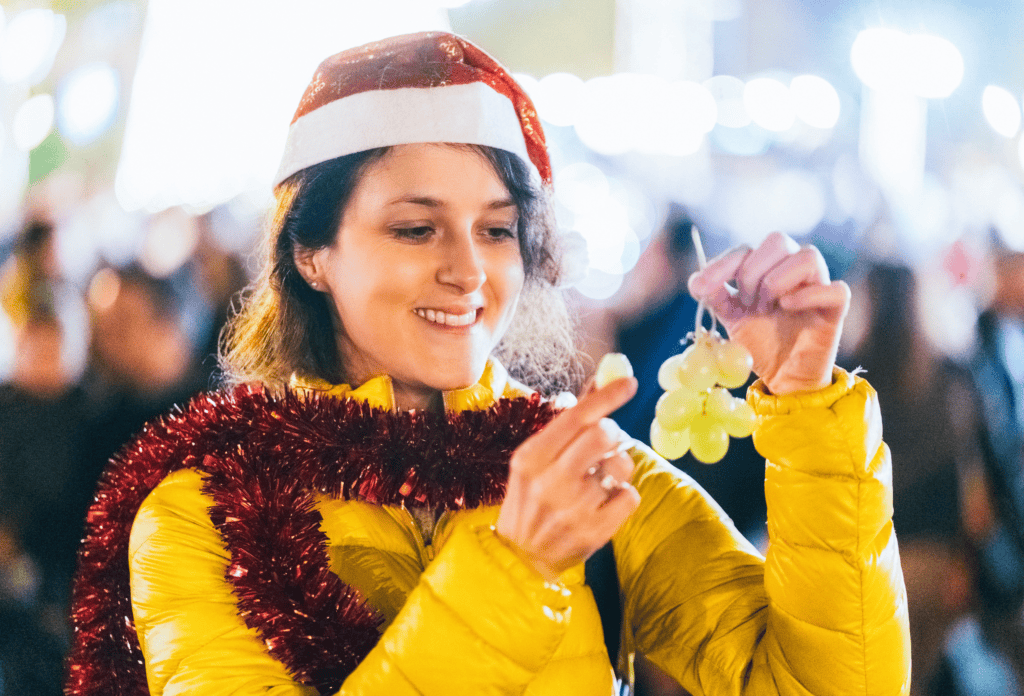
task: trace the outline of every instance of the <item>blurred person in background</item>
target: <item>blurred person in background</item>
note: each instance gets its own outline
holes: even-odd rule
[[[965,533],[971,554],[975,590],[973,611],[953,628],[947,640],[940,683],[946,694],[1024,694],[1024,513],[1024,254],[1005,248],[993,234],[992,293],[990,304],[978,319],[976,349],[967,364],[973,383],[973,399],[961,402],[974,418],[975,428],[961,465]]]
[[[83,383],[90,405],[88,461],[93,481],[97,480],[107,461],[149,421],[209,386],[209,368],[204,366],[184,328],[181,315],[182,303],[170,280],[154,278],[137,264],[121,269],[107,267],[99,270],[90,283],[89,294],[93,325],[92,359]]]
[[[760,380],[751,389],[759,451],[773,462],[764,484],[772,490],[773,549],[765,560],[698,485],[605,419],[635,393],[636,380],[624,376],[575,396],[558,392],[578,385],[572,331],[558,286],[562,263],[556,229],[548,216],[551,170],[539,117],[520,86],[491,57],[463,38],[440,32],[399,36],[343,52],[322,62],[299,107],[276,184],[277,204],[260,277],[228,332],[222,360],[234,388],[204,396],[147,429],[105,472],[89,522],[74,600],[75,643],[70,661],[68,694],[287,694],[614,693],[614,669],[639,650],[692,693],[899,693],[909,684],[906,609],[896,543],[888,520],[888,459],[871,386],[833,364],[850,289],[830,278],[819,252],[776,232],[755,249],[736,247],[689,278],[690,292],[706,300],[737,341],[750,350]],[[584,560],[610,543],[622,595],[622,653],[607,650]]]
[[[60,280],[52,259],[53,227],[43,219],[31,219],[16,240],[14,252],[0,271],[0,300],[13,344],[13,359],[6,382],[0,385],[0,694],[59,694],[63,652],[69,639],[65,617],[70,597],[70,582],[75,566],[75,552],[82,534],[84,508],[93,484],[84,473],[83,456],[87,412],[83,393],[77,386],[82,353],[87,339],[85,322],[70,319],[83,313],[78,296]]]

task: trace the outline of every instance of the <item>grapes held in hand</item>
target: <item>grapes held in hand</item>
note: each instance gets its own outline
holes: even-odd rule
[[[756,424],[756,416],[747,401],[732,396],[727,389],[739,387],[746,383],[752,368],[752,358],[743,346],[723,339],[718,334],[699,329],[692,344],[682,353],[671,357],[662,364],[658,377],[659,384],[666,391],[657,402],[655,419],[651,426],[651,446],[666,459],[677,459],[689,451],[701,462],[708,464],[720,461],[727,451],[730,437],[748,437]]]

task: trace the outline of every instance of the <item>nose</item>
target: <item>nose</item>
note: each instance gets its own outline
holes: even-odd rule
[[[437,279],[439,283],[453,287],[463,294],[468,294],[476,291],[483,285],[487,278],[482,256],[474,238],[473,232],[470,230],[463,233],[447,235],[446,243],[440,246],[442,256],[438,268]]]

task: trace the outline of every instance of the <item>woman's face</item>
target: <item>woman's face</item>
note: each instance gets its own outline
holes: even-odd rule
[[[391,375],[399,407],[426,407],[438,391],[466,387],[479,380],[488,357],[510,324],[525,277],[517,233],[517,208],[493,167],[480,153],[469,148],[436,144],[413,144],[393,147],[383,158],[369,165],[354,188],[333,244],[298,262],[305,277],[331,296],[337,314],[340,352],[350,380],[355,384],[380,373]]]

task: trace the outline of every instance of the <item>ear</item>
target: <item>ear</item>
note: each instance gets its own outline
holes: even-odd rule
[[[325,249],[314,250],[303,247],[296,247],[293,252],[296,269],[310,287],[318,291],[326,291],[325,273],[326,265],[324,255]]]

